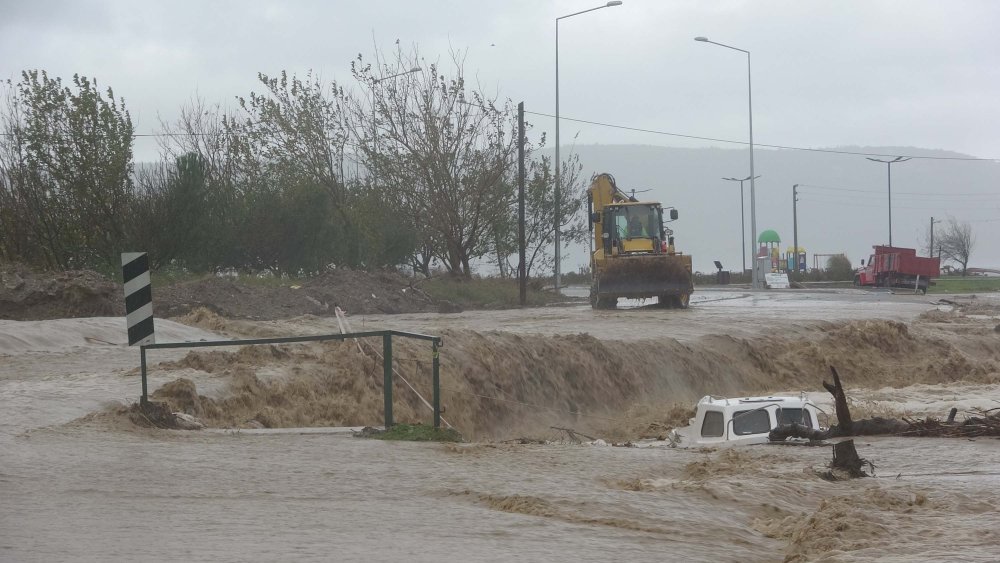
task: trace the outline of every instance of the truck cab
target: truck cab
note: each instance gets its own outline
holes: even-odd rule
[[[858,286],[892,287],[909,288],[926,293],[927,289],[932,283],[932,279],[940,276],[940,259],[936,257],[921,257],[916,255],[916,249],[878,245],[874,247],[875,252],[869,256],[867,265],[863,264],[855,273],[854,284]]]

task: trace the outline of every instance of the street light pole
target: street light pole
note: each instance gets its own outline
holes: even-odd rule
[[[799,262],[798,258],[799,254],[797,234],[797,189],[800,184],[793,184],[793,249],[794,263],[795,265],[794,270],[797,275],[799,272]]]
[[[559,91],[559,20],[605,8],[623,5],[621,0],[611,0],[604,5],[562,16],[555,18],[555,43],[556,49],[555,60],[555,164],[554,215],[554,231],[555,255],[554,284],[557,294],[561,284],[561,251],[560,247],[561,215],[560,203],[561,191],[560,128]]]
[[[749,135],[750,158],[751,210],[751,227],[753,239],[752,243],[756,245],[757,235],[755,205],[754,158],[753,130],[752,111],[752,93],[751,62],[750,51],[709,40],[707,37],[700,36],[695,38],[696,41],[710,43],[722,47],[745,53],[747,57],[748,79]],[[755,247],[753,263],[751,264],[752,280],[752,288],[760,288],[760,281],[758,278],[756,265],[757,251]]]
[[[745,202],[743,185],[745,181],[752,179],[750,176],[741,179],[729,177],[722,178],[723,180],[740,182],[741,208],[741,243],[743,250],[742,254],[743,256],[743,267],[742,274],[745,275],[746,271],[746,258],[747,248],[745,242],[745,221],[744,200]]]
[[[888,178],[888,220],[889,236],[888,245],[892,247],[892,227],[891,188],[891,165],[900,162],[904,162],[911,159],[910,158],[898,157],[892,160],[883,160],[867,157],[868,160],[875,162],[885,163],[887,164]]]
[[[377,148],[377,123],[376,125],[377,107],[375,87],[383,81],[418,72],[422,70],[418,65],[408,70],[388,76],[378,78],[374,77],[372,79],[372,123],[373,135],[372,139],[373,143],[373,148]]]

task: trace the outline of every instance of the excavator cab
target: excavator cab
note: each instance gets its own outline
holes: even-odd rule
[[[647,203],[631,203],[627,204],[615,205],[606,207],[602,221],[610,243],[605,248],[605,252],[613,254],[650,253],[658,253],[666,250],[661,243],[665,240],[665,232],[662,217],[662,209],[659,204]]]

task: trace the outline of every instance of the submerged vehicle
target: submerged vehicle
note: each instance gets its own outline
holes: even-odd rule
[[[698,402],[696,416],[691,419],[688,427],[676,429],[671,436],[671,440],[679,445],[690,447],[736,445],[766,443],[771,430],[782,424],[798,423],[814,430],[820,430],[819,417],[820,409],[803,394],[799,396],[779,396],[728,398],[705,396]]]
[[[676,208],[664,208],[660,202],[642,202],[618,189],[613,176],[602,172],[594,176],[588,193],[589,205],[589,224],[593,237],[593,250],[591,258],[592,285],[590,294],[592,307],[612,309],[616,307],[618,298],[631,298],[642,299],[656,297],[660,306],[666,307],[687,308],[693,291],[692,257],[676,251],[672,229],[665,226],[664,211],[669,211],[667,222],[678,219]]]

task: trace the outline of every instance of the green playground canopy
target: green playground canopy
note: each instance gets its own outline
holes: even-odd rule
[[[776,231],[768,229],[760,233],[758,239],[758,243],[779,243],[782,241]]]

